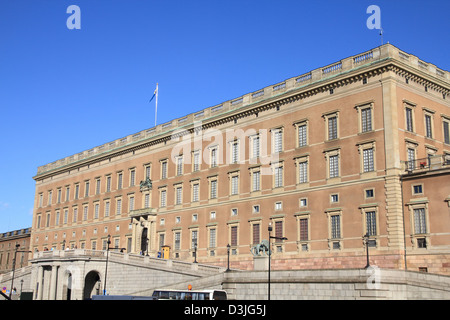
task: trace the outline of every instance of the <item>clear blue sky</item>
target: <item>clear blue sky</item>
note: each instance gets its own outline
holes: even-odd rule
[[[31,226],[35,186],[33,178],[37,171],[37,167],[154,126],[154,102],[148,103],[159,81],[158,124],[162,123],[242,95],[375,47],[382,43],[378,30],[369,30],[366,25],[368,6],[374,4],[380,6],[384,40],[446,70],[450,70],[449,54],[450,50],[450,0],[412,1],[372,1],[358,0],[336,1],[270,0],[159,0],[0,0],[0,133],[2,140],[0,159],[0,233]],[[81,29],[68,30],[65,22],[71,14],[66,13],[67,7],[74,4],[81,8]]]

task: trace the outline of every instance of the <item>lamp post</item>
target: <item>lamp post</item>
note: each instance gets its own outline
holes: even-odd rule
[[[15,269],[16,257],[18,250],[20,246],[20,244],[16,244],[16,247],[14,255],[12,270],[12,273],[11,286],[9,295],[10,299],[12,294],[13,288],[14,279]]]
[[[20,251],[18,250],[20,246],[20,244],[16,244],[16,247],[13,260],[12,272],[11,285],[9,296],[9,298],[11,298],[12,292],[14,288],[13,286],[14,280],[15,272],[16,256],[18,252],[32,252],[30,251],[22,250]]]
[[[364,243],[366,247],[366,264],[365,269],[369,268],[370,267],[369,258],[369,235],[367,232],[363,237]]]
[[[230,244],[227,244],[227,267],[226,272],[230,271],[229,264],[230,266],[229,262],[230,264]]]
[[[109,251],[110,247],[109,246],[111,242],[110,238],[112,237],[109,234],[108,236],[107,245],[106,260],[105,275],[104,286],[103,295],[106,295],[106,287],[107,273],[108,263]]]
[[[285,237],[270,236],[273,229],[271,224],[270,222],[268,228],[269,236],[269,254],[268,273],[268,300],[270,300],[270,284],[271,262],[271,244],[270,239],[283,240],[287,240],[287,238]]]

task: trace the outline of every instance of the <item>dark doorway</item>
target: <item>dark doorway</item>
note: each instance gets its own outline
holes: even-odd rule
[[[147,238],[148,230],[147,228],[144,228],[142,232],[141,241],[141,253],[144,254],[146,253],[148,244]]]
[[[67,300],[71,300],[71,296],[72,280],[72,275],[70,272],[68,275],[67,285],[67,289],[66,298]]]
[[[90,271],[86,276],[85,279],[83,297],[84,300],[90,299],[93,295],[99,295],[101,290],[100,289],[100,277],[98,272],[94,271]]]

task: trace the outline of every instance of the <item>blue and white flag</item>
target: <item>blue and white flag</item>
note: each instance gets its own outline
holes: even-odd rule
[[[152,97],[149,101],[150,102],[154,99],[158,92],[158,83],[157,86]]]
[[[157,112],[158,96],[158,84],[157,82],[156,89],[155,88],[154,93],[152,97],[149,101],[150,103],[156,96],[155,109],[155,125],[156,127],[157,119]]]

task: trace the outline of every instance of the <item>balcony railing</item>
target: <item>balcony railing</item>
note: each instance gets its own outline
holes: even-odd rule
[[[405,172],[410,173],[421,171],[428,171],[437,170],[445,168],[450,168],[450,155],[447,154],[443,155],[438,155],[430,156],[426,158],[416,159],[402,162]]]

